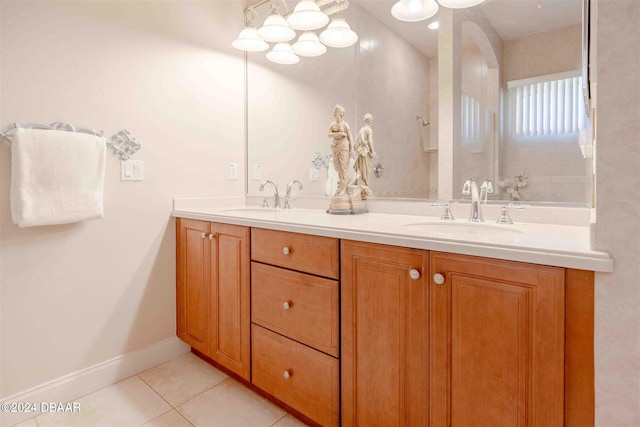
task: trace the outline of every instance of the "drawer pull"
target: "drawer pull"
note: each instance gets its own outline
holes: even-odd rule
[[[291,303],[288,301],[284,301],[282,305],[283,309],[287,310],[291,307]]]
[[[289,379],[291,377],[291,373],[289,371],[285,370],[283,374],[283,378],[285,379]]]
[[[415,269],[411,269],[409,273],[411,279],[416,280],[418,280],[421,276],[421,274],[419,270]]]
[[[438,285],[441,285],[445,283],[445,277],[444,275],[440,273],[436,273],[433,277],[434,282]]]
[[[290,251],[289,247],[285,247],[287,246],[283,247],[282,252],[284,255],[288,255],[290,252]]]

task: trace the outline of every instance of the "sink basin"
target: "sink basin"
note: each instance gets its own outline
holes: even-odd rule
[[[404,224],[404,227],[414,228],[418,230],[440,235],[470,235],[474,237],[480,237],[515,236],[523,233],[523,230],[514,226],[483,222],[441,221],[425,221],[420,222]]]

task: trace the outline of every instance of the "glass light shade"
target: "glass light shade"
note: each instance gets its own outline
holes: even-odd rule
[[[391,10],[392,15],[397,19],[402,21],[413,22],[425,20],[435,15],[439,9],[438,3],[434,0],[400,0],[394,4]]]
[[[326,46],[322,44],[314,32],[308,31],[305,32],[299,37],[297,42],[292,45],[293,51],[298,55],[308,57],[315,57],[324,54],[327,50]]]
[[[278,42],[286,42],[292,40],[296,35],[295,31],[288,26],[286,21],[279,13],[273,13],[266,18],[262,26],[257,31],[258,35],[265,41],[277,43]]]
[[[299,62],[299,58],[293,51],[291,46],[287,43],[277,43],[270,52],[266,54],[267,59],[275,63],[287,65],[291,65]]]
[[[237,49],[249,52],[259,52],[267,50],[269,46],[264,40],[259,37],[257,31],[255,27],[245,27],[240,33],[237,39],[232,42],[232,46]]]
[[[293,13],[286,19],[289,26],[297,30],[314,30],[325,26],[329,21],[329,17],[321,11],[318,5],[313,0],[301,0],[295,7]]]
[[[347,22],[342,18],[335,18],[320,35],[320,41],[326,45],[331,47],[338,48],[347,47],[353,45],[358,39],[358,35],[353,31],[351,29]]]
[[[439,27],[439,21],[434,21],[429,24],[428,23],[428,28],[432,30],[437,30]]]
[[[470,7],[475,6],[484,2],[486,0],[437,0],[443,7],[452,8],[466,8]]]

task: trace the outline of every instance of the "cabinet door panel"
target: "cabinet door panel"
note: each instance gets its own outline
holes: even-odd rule
[[[426,425],[427,380],[427,350],[428,314],[426,281],[427,265],[427,252],[423,251],[352,242],[342,242],[342,274],[341,278],[342,296],[342,413],[344,426],[367,425],[402,426],[415,426]],[[414,280],[410,278],[410,272],[413,268],[421,272],[421,277]]]
[[[249,379],[250,365],[250,348],[249,275],[249,229],[245,227],[223,224],[211,224],[211,231],[214,236],[211,253],[211,270],[212,284],[211,307],[212,324],[210,357],[244,378]]]
[[[177,310],[177,335],[192,347],[204,353],[208,352],[209,340],[208,342],[210,320],[209,315],[208,303],[210,296],[210,272],[206,265],[210,250],[209,240],[201,236],[209,234],[209,226],[208,222],[184,219],[180,219],[176,222],[177,230],[177,286],[176,290]]]
[[[563,425],[564,301],[564,269],[457,255],[431,252],[431,272],[445,275],[446,283],[439,285],[430,280],[430,308],[431,312],[430,335],[430,416],[432,425],[461,427],[528,426],[550,427]]]

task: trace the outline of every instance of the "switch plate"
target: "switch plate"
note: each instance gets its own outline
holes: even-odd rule
[[[313,167],[309,169],[309,179],[311,182],[315,182],[319,181],[319,170]]]
[[[121,160],[121,181],[144,181],[144,162],[141,160]]]
[[[228,179],[231,180],[238,180],[238,164],[236,163],[231,163],[230,165],[229,163],[228,175]]]
[[[253,167],[253,174],[252,179],[255,180],[261,180],[261,165],[257,164],[256,163]]]

